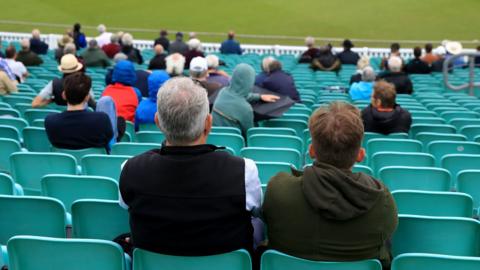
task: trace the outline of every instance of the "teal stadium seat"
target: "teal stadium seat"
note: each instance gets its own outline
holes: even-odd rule
[[[370,163],[375,175],[378,175],[379,170],[384,167],[391,166],[403,166],[426,167],[433,167],[435,164],[435,158],[430,154],[425,153],[409,152],[386,152],[378,152],[372,155],[371,161]]]
[[[456,256],[443,255],[423,253],[412,253],[408,254],[403,254],[398,256],[393,260],[392,265],[392,270],[401,270],[424,269],[447,270],[457,269],[466,270],[475,270],[480,269],[480,258],[476,257]]]
[[[401,190],[412,190],[435,191],[449,191],[451,186],[451,176],[449,171],[441,168],[429,167],[419,167],[397,166],[388,166],[379,170],[379,179],[388,187],[390,191]]]
[[[0,173],[0,195],[15,195],[15,184],[13,180],[10,175],[4,173]]]
[[[302,133],[303,135],[303,131],[308,128],[308,126],[307,122],[302,120],[286,119],[271,119],[273,120],[264,121],[263,123],[265,127],[276,127],[291,128],[295,130],[297,135],[297,136],[301,136]]]
[[[4,107],[0,108],[0,116],[5,117],[14,117],[18,118],[22,116],[21,115],[19,111],[15,109],[11,108],[2,108]]]
[[[480,214],[479,210],[480,206],[480,170],[464,170],[459,172],[457,176],[457,191],[469,194],[473,199],[473,206],[475,210],[477,215]]]
[[[368,141],[366,148],[367,153],[370,158],[372,157],[374,153],[385,151],[396,152],[422,152],[422,143],[419,141],[408,139],[372,139]]]
[[[36,152],[50,152],[52,147],[47,135],[45,128],[33,127],[27,127],[23,129],[23,135],[24,145],[29,151]]]
[[[422,132],[445,133],[443,134],[455,134],[456,130],[455,126],[446,124],[414,124],[411,126],[410,133],[414,139],[416,135]]]
[[[21,147],[19,142],[15,140],[12,139],[0,138],[0,172],[5,172],[9,173],[11,172],[10,159],[10,155],[16,152],[20,152],[21,151]]]
[[[352,170],[352,172],[357,173],[361,172],[371,176],[373,176],[373,170],[368,166],[363,165],[355,164]]]
[[[456,154],[450,154],[444,156],[441,161],[442,167],[446,169],[450,172],[452,179],[452,187],[456,187],[456,181],[458,173],[464,170],[475,170],[480,169],[480,155]]]
[[[88,148],[75,150],[52,147],[52,152],[55,152],[68,154],[73,156],[76,160],[79,165],[80,163],[82,158],[87,155],[92,154],[107,154],[106,149],[104,148]]]
[[[245,144],[244,139],[241,135],[228,133],[210,133],[207,138],[207,142],[208,144],[212,144],[217,146],[221,146],[228,147],[234,150],[235,154],[239,154],[241,149],[245,147]]]
[[[117,143],[113,145],[111,152],[112,155],[120,155],[135,156],[143,153],[153,149],[159,149],[161,146],[161,144],[149,143],[137,143],[124,142],[120,143]]]
[[[447,141],[433,141],[427,145],[427,151],[431,154],[435,156],[436,160],[436,166],[441,167],[441,161],[444,156],[448,154],[469,154],[480,155],[480,143],[469,142]]]
[[[247,130],[247,138],[254,135],[261,134],[280,135],[286,135],[295,136],[297,135],[295,130],[291,128],[271,128],[259,127],[255,127]]]
[[[249,158],[255,161],[278,162],[283,162],[288,163],[293,165],[297,168],[301,168],[302,162],[303,164],[301,154],[297,150],[285,148],[269,148],[251,147],[247,147],[242,149],[240,153],[242,157]]]
[[[259,134],[248,137],[248,146],[251,147],[277,148],[287,148],[294,149],[300,152],[304,152],[304,146],[302,140],[296,136],[284,135],[274,135]]]
[[[21,118],[5,117],[0,117],[0,126],[11,126],[17,129],[18,132],[20,136],[21,136],[23,129],[28,126],[28,124],[25,120]]]
[[[156,125],[155,123],[145,123],[143,124],[139,124],[139,131],[159,131],[159,129]]]
[[[20,134],[16,128],[12,126],[6,125],[0,125],[0,138],[9,139],[14,140],[18,142],[21,142],[21,139]]]
[[[161,144],[165,140],[165,136],[162,132],[158,131],[139,131],[141,132],[137,132],[135,136],[134,136],[137,142],[142,143],[152,143]]]
[[[458,132],[466,136],[468,139],[473,141],[474,140],[476,136],[480,135],[480,125],[465,125],[467,126],[463,126]]]
[[[371,139],[408,139],[408,134],[406,133],[393,133],[386,135],[378,133],[370,132],[364,132],[364,135],[362,143],[362,147],[366,148],[368,143]]]
[[[282,172],[291,173],[292,169],[292,165],[290,163],[280,162],[264,162],[258,161],[254,163],[256,163],[258,169],[259,177],[262,185],[263,184],[268,184],[269,180],[278,173]]]
[[[91,155],[87,155],[81,159],[82,174],[96,176],[103,176],[112,178],[118,182],[120,175],[121,171],[121,167],[124,162],[130,158],[130,156],[118,155],[100,155],[95,154]]]
[[[242,131],[238,128],[233,127],[229,127],[213,126],[211,130],[212,133],[229,133],[233,134],[242,135],[241,132]]]
[[[45,109],[27,109],[24,114],[24,116],[27,121],[30,125],[33,124],[33,121],[39,119],[44,119],[50,114],[56,113],[60,113],[60,111],[59,110]]]

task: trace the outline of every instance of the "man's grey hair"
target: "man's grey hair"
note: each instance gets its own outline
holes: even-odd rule
[[[119,42],[119,36],[116,34],[112,34],[110,38],[111,43],[114,43],[115,44]]]
[[[157,102],[158,120],[161,131],[165,134],[166,139],[170,144],[178,146],[189,145],[200,137],[205,129],[205,121],[209,113],[209,103],[206,90],[195,84],[191,79],[183,77],[184,78],[173,78],[167,81],[159,90],[157,96]]]
[[[372,67],[368,66],[362,70],[362,74],[361,77],[362,81],[371,82],[373,82],[375,80],[376,76],[375,72]]]
[[[268,57],[263,58],[261,68],[262,66],[262,70],[267,73],[269,72],[269,67],[271,62],[275,61],[275,58],[270,56]]]
[[[20,44],[21,46],[21,48],[25,49],[29,49],[30,47],[30,43],[29,39],[23,39]]]
[[[175,53],[170,55],[165,59],[166,65],[166,72],[171,75],[182,75],[184,70],[185,58],[184,56],[178,53]]]
[[[217,69],[219,65],[219,58],[215,55],[207,55],[206,57],[207,65],[209,69]]]
[[[88,43],[89,48],[94,48],[98,47],[98,43],[95,39],[91,39]]]
[[[113,59],[115,63],[117,63],[122,60],[127,60],[128,58],[129,57],[125,54],[121,52],[120,52],[116,54],[115,54]]]
[[[201,51],[202,49],[202,45],[200,41],[201,40],[199,40],[195,38],[191,39],[190,39],[187,44],[190,50]]]
[[[68,43],[66,44],[65,45],[64,50],[64,54],[71,54],[75,55],[76,53],[76,47],[74,43]]]
[[[400,72],[402,67],[402,60],[400,57],[396,56],[391,56],[388,60],[388,66],[391,72]]]
[[[305,38],[305,45],[308,47],[310,47],[314,45],[315,43],[315,39],[313,37],[309,36]]]
[[[100,34],[104,33],[105,31],[106,33],[106,26],[103,24],[99,24],[101,25],[98,25],[97,29]]]
[[[125,33],[124,35],[123,33],[122,40],[122,44],[128,46],[132,46],[133,44],[133,36],[129,33]]]

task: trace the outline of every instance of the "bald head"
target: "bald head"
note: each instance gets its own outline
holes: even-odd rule
[[[160,55],[164,53],[164,49],[162,45],[161,44],[157,44],[154,48],[155,53],[156,55]]]

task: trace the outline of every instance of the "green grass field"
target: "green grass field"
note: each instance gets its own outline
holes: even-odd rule
[[[472,41],[480,39],[480,0],[327,0],[241,0],[167,1],[141,0],[133,1],[93,0],[71,1],[49,0],[21,0],[8,5],[2,5],[2,15],[0,19],[0,31],[29,31],[38,23],[61,24],[57,26],[48,26],[37,25],[44,33],[50,32],[59,33],[63,32],[66,26],[78,21],[87,26],[94,26],[104,22],[111,30],[131,28],[139,28],[132,32],[136,38],[150,39],[156,37],[159,28],[175,30],[220,33],[233,29],[239,34],[258,35],[266,35],[271,37],[241,38],[241,42],[267,44],[303,44],[300,38],[309,35],[318,37],[339,38],[370,39],[363,43],[358,41],[356,45],[385,46],[385,42],[378,43],[371,40],[426,40],[439,41],[444,39]],[[225,39],[223,35],[206,34],[199,37],[205,41],[218,41]],[[87,35],[96,35],[94,28],[85,28]],[[7,21],[22,21],[21,25]],[[290,38],[273,37],[286,36]]]

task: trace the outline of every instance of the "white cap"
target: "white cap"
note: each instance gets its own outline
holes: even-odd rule
[[[460,42],[450,41],[445,46],[447,52],[453,55],[456,55],[461,53],[463,49],[463,47],[461,43]]]
[[[208,70],[208,67],[206,59],[202,57],[196,57],[191,60],[189,70],[191,71],[198,72],[202,72]]]

